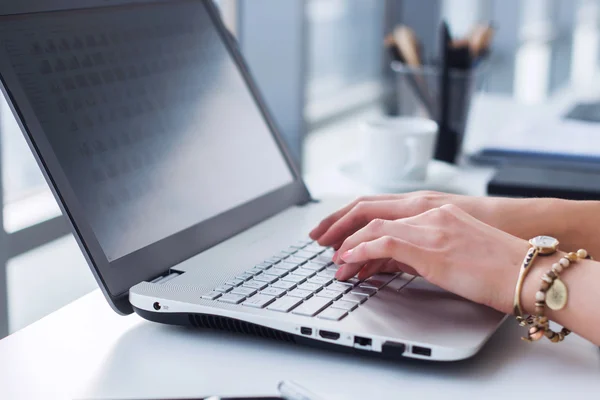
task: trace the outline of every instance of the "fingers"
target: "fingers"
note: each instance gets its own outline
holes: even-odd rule
[[[385,273],[394,273],[399,271],[399,267],[398,265],[395,261],[390,259],[383,265],[380,271],[380,272]]]
[[[311,239],[318,241],[321,236],[336,222],[353,208],[360,202],[380,200],[390,200],[397,197],[397,195],[386,195],[382,196],[375,196],[363,197],[356,200],[339,210],[329,216],[322,221],[309,235]]]
[[[337,280],[344,281],[349,279],[353,277],[364,267],[365,263],[347,263],[349,264],[344,264],[340,266],[340,267],[336,273],[335,277]],[[375,260],[371,262],[375,262],[379,260]]]
[[[354,248],[361,243],[371,241],[381,237],[388,236],[400,238],[411,243],[418,244],[423,247],[428,246],[431,240],[436,236],[435,229],[422,223],[415,222],[412,218],[393,221],[378,219],[372,220],[367,226],[347,238],[337,252],[336,257],[333,261],[339,264],[346,261],[340,258],[345,252]]]
[[[376,260],[368,262],[364,264],[360,263],[354,264],[345,264],[341,266],[336,275],[336,279],[343,281],[355,276],[358,274],[358,279],[365,280],[378,273],[393,273],[402,272],[417,276],[419,275],[415,269],[407,265],[398,262],[392,259],[387,259],[383,260]]]
[[[364,242],[352,249],[347,251],[340,256],[343,261],[350,264],[358,264],[368,262],[369,260],[386,259],[392,258],[402,264],[415,265],[419,260],[423,261],[425,255],[420,248],[408,242],[396,237],[388,236],[383,236],[373,240]]]
[[[375,262],[369,262],[365,264],[363,268],[359,272],[357,276],[359,280],[364,280],[368,278],[381,271],[381,269],[391,260],[379,260]]]
[[[415,269],[407,265],[399,263],[394,260],[390,260],[385,264],[384,264],[379,272],[384,273],[392,273],[401,272],[409,274],[416,276],[420,275]]]
[[[388,220],[393,220],[398,219],[410,214],[409,205],[410,201],[400,201],[396,200],[389,200],[365,201],[358,203],[329,227],[318,240],[322,246],[329,246],[344,240],[349,236],[365,226],[371,221],[376,218]]]

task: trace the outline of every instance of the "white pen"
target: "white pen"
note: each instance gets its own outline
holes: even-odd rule
[[[281,381],[278,385],[278,389],[282,397],[288,400],[322,400],[322,399],[296,383],[291,381]]]

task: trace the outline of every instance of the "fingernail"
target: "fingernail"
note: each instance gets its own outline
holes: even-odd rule
[[[336,280],[337,279],[340,279],[344,274],[343,275],[344,269],[343,265],[342,267],[339,268],[335,275]]]
[[[342,254],[341,258],[345,261],[347,261],[347,259],[351,257],[354,251],[354,249],[350,249]]]
[[[335,264],[338,260],[338,256],[339,257],[338,251],[335,251],[332,257],[332,260]]]

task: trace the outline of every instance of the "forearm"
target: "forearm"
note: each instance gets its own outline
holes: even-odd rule
[[[560,248],[564,251],[575,251],[581,248],[587,249],[591,255],[600,259],[600,202],[590,201],[572,201],[556,199],[512,199],[496,198],[490,200],[490,205],[486,210],[482,220],[504,231],[521,238],[527,240],[539,235],[547,235],[557,238],[561,243]]]
[[[571,330],[581,336],[600,346],[600,312],[597,308],[600,304],[600,291],[598,287],[600,280],[600,262],[584,260],[575,263],[561,273],[560,278],[568,288],[568,299],[566,307],[559,311],[553,311],[546,307],[546,314],[549,319]],[[522,292],[522,304],[526,313],[530,314],[534,313],[535,295],[540,289],[542,275],[550,270],[552,263],[558,262],[561,255],[555,255],[550,257],[539,257],[534,265],[534,268],[527,277]]]

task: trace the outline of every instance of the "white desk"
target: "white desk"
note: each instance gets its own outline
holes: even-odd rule
[[[531,345],[521,341],[522,330],[509,320],[492,338],[486,347],[474,358],[459,363],[441,364],[407,361],[394,363],[327,352],[238,335],[165,326],[147,322],[136,316],[120,317],[112,311],[100,293],[96,291],[0,342],[0,399],[90,398],[94,399],[188,397],[214,394],[229,395],[275,395],[277,382],[284,379],[294,380],[327,399],[382,399],[386,398],[419,399],[452,399],[475,398],[497,399],[526,398],[555,399],[600,398],[600,350],[574,334],[558,346],[545,341]],[[315,194],[353,194],[369,190],[344,179],[333,169],[327,173],[309,177],[308,183]],[[476,195],[485,194],[485,185],[493,170],[466,168],[449,183],[449,189]]]
[[[386,398],[421,399],[454,399],[475,398],[498,399],[525,398],[556,399],[596,398],[600,392],[600,351],[589,343],[574,335],[559,346],[545,341],[531,345],[518,339],[521,332],[513,321],[508,321],[475,358],[458,363],[440,364],[407,361],[394,363],[327,352],[238,335],[159,325],[145,321],[136,316],[122,317],[115,314],[96,291],[0,342],[0,399],[15,399],[92,398],[96,399],[186,397],[213,394],[276,394],[276,383],[283,379],[293,379],[328,399],[382,399]]]

